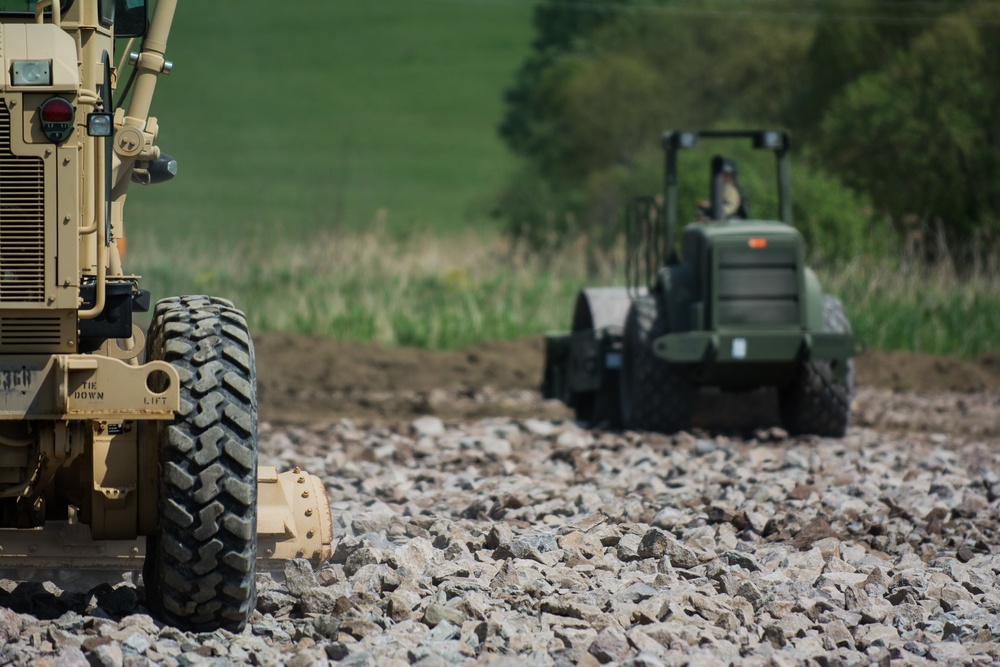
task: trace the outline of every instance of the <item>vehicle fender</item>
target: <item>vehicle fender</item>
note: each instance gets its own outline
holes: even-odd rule
[[[663,268],[657,275],[656,289],[659,293],[667,309],[667,319],[670,333],[704,329],[704,306],[698,307],[699,300],[692,267],[688,262]]]
[[[623,330],[627,315],[632,299],[627,288],[610,287],[584,288],[579,292],[574,311],[572,326],[572,332],[578,332],[588,330],[598,331],[608,329]],[[641,294],[646,290],[640,290]]]
[[[804,289],[803,294],[806,311],[806,330],[811,331],[822,332],[824,329],[823,292],[818,278],[812,269],[808,268],[804,268]]]
[[[620,346],[626,318],[635,292],[616,287],[597,287],[584,289],[579,292],[574,311],[571,333],[563,343],[550,336],[547,344],[552,348],[552,358],[560,357],[557,346],[563,345],[563,371],[553,365],[551,377],[566,377],[563,393],[574,393],[596,391],[617,374],[620,364]]]
[[[617,372],[617,366],[608,369],[608,353],[621,339],[632,297],[626,288],[597,287],[582,289],[577,295],[570,332],[551,333],[545,334],[545,360],[541,390],[544,398],[553,398],[569,403],[574,393],[595,391],[600,388],[607,372]]]

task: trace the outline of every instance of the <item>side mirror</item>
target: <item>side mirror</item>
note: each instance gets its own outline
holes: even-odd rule
[[[147,0],[115,0],[115,15],[114,32],[116,38],[127,38],[144,36],[148,26],[148,13]]]

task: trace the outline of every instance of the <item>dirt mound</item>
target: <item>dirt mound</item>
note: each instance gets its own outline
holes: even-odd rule
[[[536,337],[510,342],[486,342],[455,352],[390,347],[369,343],[351,343],[324,338],[265,332],[254,335],[257,359],[259,394],[262,416],[268,420],[325,421],[343,416],[360,417],[385,417],[427,412],[452,417],[490,416],[493,412],[485,407],[485,403],[496,404],[496,400],[485,401],[477,394],[486,388],[491,392],[509,392],[538,388],[541,379],[543,352],[542,337]],[[441,395],[441,390],[451,390],[448,396]]]
[[[970,393],[1000,388],[1000,354],[989,354],[972,363],[954,358],[907,352],[870,351],[856,360],[856,381],[858,385],[889,389],[896,391],[937,392],[946,391]]]
[[[274,333],[259,333],[254,336],[260,379],[266,387],[276,389],[298,389],[308,385],[319,391],[399,391],[429,389],[454,386],[490,386],[500,389],[536,388],[540,382],[543,349],[541,337],[509,342],[486,342],[455,352],[448,352],[411,348],[388,347],[376,344],[343,342],[324,338]]]
[[[431,412],[443,417],[477,417],[500,413],[516,416],[519,409],[529,409],[517,393],[538,388],[541,380],[544,341],[538,336],[507,342],[485,342],[454,352],[388,347],[370,343],[350,343],[323,338],[268,332],[255,334],[261,411],[265,420],[326,421],[345,416],[373,418]],[[1000,388],[1000,353],[987,356],[976,362],[904,352],[868,352],[856,361],[856,384],[898,391],[953,392],[969,393]],[[558,412],[558,406],[546,406],[546,411]],[[530,408],[538,415],[537,403]]]

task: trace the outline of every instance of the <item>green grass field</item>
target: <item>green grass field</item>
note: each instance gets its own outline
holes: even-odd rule
[[[530,5],[449,0],[342,0],[304,3],[246,0],[236,3],[180,2],[167,51],[175,66],[172,76],[161,78],[152,110],[161,127],[158,145],[179,160],[180,175],[171,183],[129,191],[129,234],[134,237],[151,233],[165,241],[189,235],[212,239],[257,234],[272,238],[340,228],[364,230],[377,220],[393,233],[425,228],[449,232],[470,224],[489,225],[490,198],[514,163],[495,132],[502,112],[502,93],[528,49],[531,34]]]

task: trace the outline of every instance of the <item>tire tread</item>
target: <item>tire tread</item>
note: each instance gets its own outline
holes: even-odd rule
[[[816,435],[824,437],[844,437],[849,426],[853,388],[853,359],[843,361],[847,366],[843,381],[835,380],[832,363],[827,360],[807,360],[801,363],[798,374],[791,384],[779,390],[779,404],[783,423],[791,435]],[[851,327],[842,303],[839,299],[830,295],[823,295],[824,327],[827,332],[850,333]]]
[[[159,450],[160,482],[157,534],[150,536],[144,573],[149,605],[167,623],[189,630],[205,632],[221,629],[240,633],[256,603],[256,513],[257,415],[254,352],[244,315],[228,300],[205,296],[164,298],[156,306],[148,339],[147,358],[167,361],[177,369],[181,382],[181,413],[161,429]]]
[[[626,429],[653,431],[670,434],[690,428],[693,388],[684,366],[666,361],[655,355],[653,345],[656,339],[669,332],[665,310],[654,296],[640,296],[634,299],[626,320],[622,372],[622,411]]]

